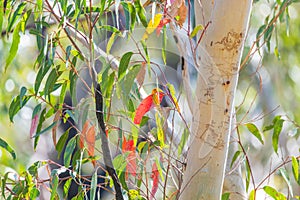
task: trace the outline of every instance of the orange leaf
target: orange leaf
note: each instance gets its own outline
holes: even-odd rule
[[[157,89],[156,88],[152,90],[153,102],[155,105],[159,105],[161,102],[164,95],[166,95],[161,91],[163,90]]]
[[[94,156],[95,142],[95,126],[93,125],[88,131],[86,135],[86,140],[88,148],[88,152],[89,156]]]
[[[152,173],[151,178],[153,181],[153,185],[152,187],[150,200],[153,199],[158,189],[159,177],[159,171],[158,171],[156,163],[154,162],[152,166]]]
[[[52,137],[54,145],[55,147],[56,145],[56,135],[58,124],[59,123],[56,123],[54,127],[52,129]],[[53,121],[54,122],[56,122],[60,119],[60,115],[61,113],[59,109],[55,114]]]
[[[84,143],[87,131],[88,131],[89,125],[89,121],[87,120],[84,125],[80,135],[79,145],[80,149],[84,148]]]

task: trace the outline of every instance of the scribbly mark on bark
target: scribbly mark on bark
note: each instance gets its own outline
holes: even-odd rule
[[[225,50],[230,51],[235,50],[237,54],[238,50],[239,46],[240,47],[242,37],[242,33],[238,33],[233,31],[229,31],[225,37],[223,37],[221,41],[216,42],[216,44],[219,44],[223,46],[222,49],[223,50]]]

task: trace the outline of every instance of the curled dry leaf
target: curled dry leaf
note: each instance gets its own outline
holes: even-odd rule
[[[137,75],[136,79],[139,85],[139,90],[142,85],[143,85],[145,77],[146,71],[146,62],[143,62],[140,70]]]
[[[184,22],[185,22],[187,14],[187,8],[184,0],[174,0],[171,4],[170,11],[169,13],[171,18],[173,19],[173,18],[177,19],[177,22],[180,27],[182,27]]]

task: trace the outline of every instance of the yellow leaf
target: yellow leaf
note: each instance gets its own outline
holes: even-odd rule
[[[164,138],[164,133],[161,120],[159,117],[158,113],[155,114],[155,115],[157,127],[157,138],[160,143],[160,145],[163,149],[165,147]]]
[[[178,101],[175,94],[175,89],[173,85],[169,83],[168,82],[167,86],[169,89],[172,99],[176,109],[177,109],[178,112],[180,112],[180,107],[179,109]]]
[[[158,15],[157,13],[154,17],[154,19],[149,21],[148,25],[144,34],[142,38],[142,40],[144,40],[148,39],[149,35],[154,32],[157,27],[159,24],[162,17],[162,15],[160,12]]]

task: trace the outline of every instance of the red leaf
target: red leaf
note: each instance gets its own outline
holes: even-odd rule
[[[150,110],[153,104],[152,94],[150,95],[143,100],[138,107],[136,111],[135,117],[134,119],[134,123],[136,124],[140,124],[143,116]]]
[[[156,88],[154,89],[153,89],[151,94],[144,99],[140,104],[137,109],[136,112],[134,119],[134,123],[136,124],[140,124],[143,116],[154,106],[152,105],[159,105],[162,100],[164,93],[159,91],[158,92]]]
[[[128,142],[124,136],[123,138],[122,149],[123,153],[128,152],[130,152],[127,158],[128,162],[126,168],[125,176],[127,180],[128,178],[128,173],[134,175],[132,176],[136,176],[136,167],[137,169],[136,162],[136,155],[135,151],[134,140],[128,140]]]
[[[38,123],[39,119],[39,115],[37,113],[32,119],[31,123],[30,132],[30,138],[32,138],[36,130]]]
[[[150,200],[154,198],[156,193],[158,189],[159,177],[159,171],[158,171],[156,163],[154,161],[152,168],[152,173],[151,178],[153,181],[153,185],[152,187]]]
[[[157,37],[158,35],[159,37],[162,28],[167,24],[171,22],[171,20],[167,18],[165,18],[161,20],[156,30]]]
[[[122,151],[125,152],[129,151],[133,151],[135,149],[134,146],[134,141],[132,140],[128,140],[128,142],[124,136],[123,138]]]

